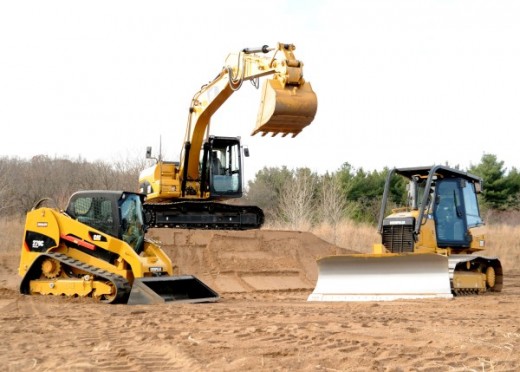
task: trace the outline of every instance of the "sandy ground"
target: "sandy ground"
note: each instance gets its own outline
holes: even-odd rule
[[[316,258],[321,255],[341,253],[339,249],[307,233],[271,231],[222,232],[193,232],[174,230],[155,230],[151,234],[161,242],[181,273],[194,274],[221,295],[221,301],[214,303],[150,305],[110,305],[94,303],[87,299],[69,299],[61,297],[25,296],[18,293],[18,253],[0,255],[0,319],[2,334],[0,341],[0,369],[7,371],[168,371],[176,369],[185,371],[520,371],[520,272],[506,272],[503,293],[443,300],[415,300],[372,303],[319,303],[306,301],[314,286],[317,275]]]

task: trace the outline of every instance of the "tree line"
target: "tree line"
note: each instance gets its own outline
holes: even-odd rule
[[[295,226],[315,225],[325,223],[335,226],[341,219],[349,219],[358,222],[376,224],[379,215],[384,187],[389,169],[367,171],[362,168],[356,168],[345,162],[336,172],[319,175],[306,168],[291,170],[284,168],[265,168],[256,174],[255,179],[249,182],[246,200],[262,208],[266,214],[268,220]],[[520,175],[516,167],[508,171],[504,166],[504,162],[497,159],[496,155],[484,154],[477,165],[472,165],[467,169],[462,169],[458,166],[450,167],[471,173],[483,179],[483,190],[479,197],[482,214],[499,216],[505,212],[520,211]],[[396,175],[391,181],[389,208],[406,206],[406,180]]]
[[[344,219],[367,223],[375,223],[378,216],[385,182],[389,169],[369,171],[344,163],[337,171],[320,175],[307,168],[290,169],[286,167],[264,168],[257,172],[253,180],[249,181],[243,198],[234,202],[257,205],[264,210],[267,224],[284,226],[295,229],[309,228],[323,223],[335,226]],[[137,190],[139,172],[149,165],[147,160],[129,160],[107,163],[99,161],[91,162],[81,159],[51,158],[47,156],[36,156],[28,160],[0,157],[0,216],[25,215],[40,199],[48,197],[54,200],[59,207],[64,208],[71,194],[79,190]],[[484,179],[484,187],[481,196],[481,211],[520,211],[520,175],[516,167],[508,171],[495,155],[485,153],[479,163],[466,170]],[[406,181],[397,176],[392,181],[390,201],[396,207],[406,204]]]
[[[76,159],[56,158],[40,155],[27,160],[7,157],[0,158],[0,217],[7,216],[25,215],[38,201],[44,198],[49,198],[55,201],[58,207],[65,208],[69,198],[73,193],[79,190],[137,190],[139,171],[145,168],[146,162],[137,160],[108,163],[99,161],[89,162],[81,158]]]

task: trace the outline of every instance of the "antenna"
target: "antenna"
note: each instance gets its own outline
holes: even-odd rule
[[[162,137],[160,134],[160,140],[159,151],[159,155],[158,157],[160,162],[162,159]]]

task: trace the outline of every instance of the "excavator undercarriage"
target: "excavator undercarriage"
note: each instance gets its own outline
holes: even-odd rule
[[[161,203],[149,203],[144,206],[146,218],[149,226],[156,228],[171,228],[198,229],[243,230],[252,229],[259,229],[262,225],[264,221],[264,214],[262,209],[256,206],[227,204],[223,203],[203,201],[185,201],[181,202]]]

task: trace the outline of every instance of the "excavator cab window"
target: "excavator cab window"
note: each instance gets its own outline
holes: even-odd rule
[[[241,197],[241,189],[241,149],[239,141],[235,139],[220,139],[213,141],[209,160],[210,164],[210,193],[214,196]]]

